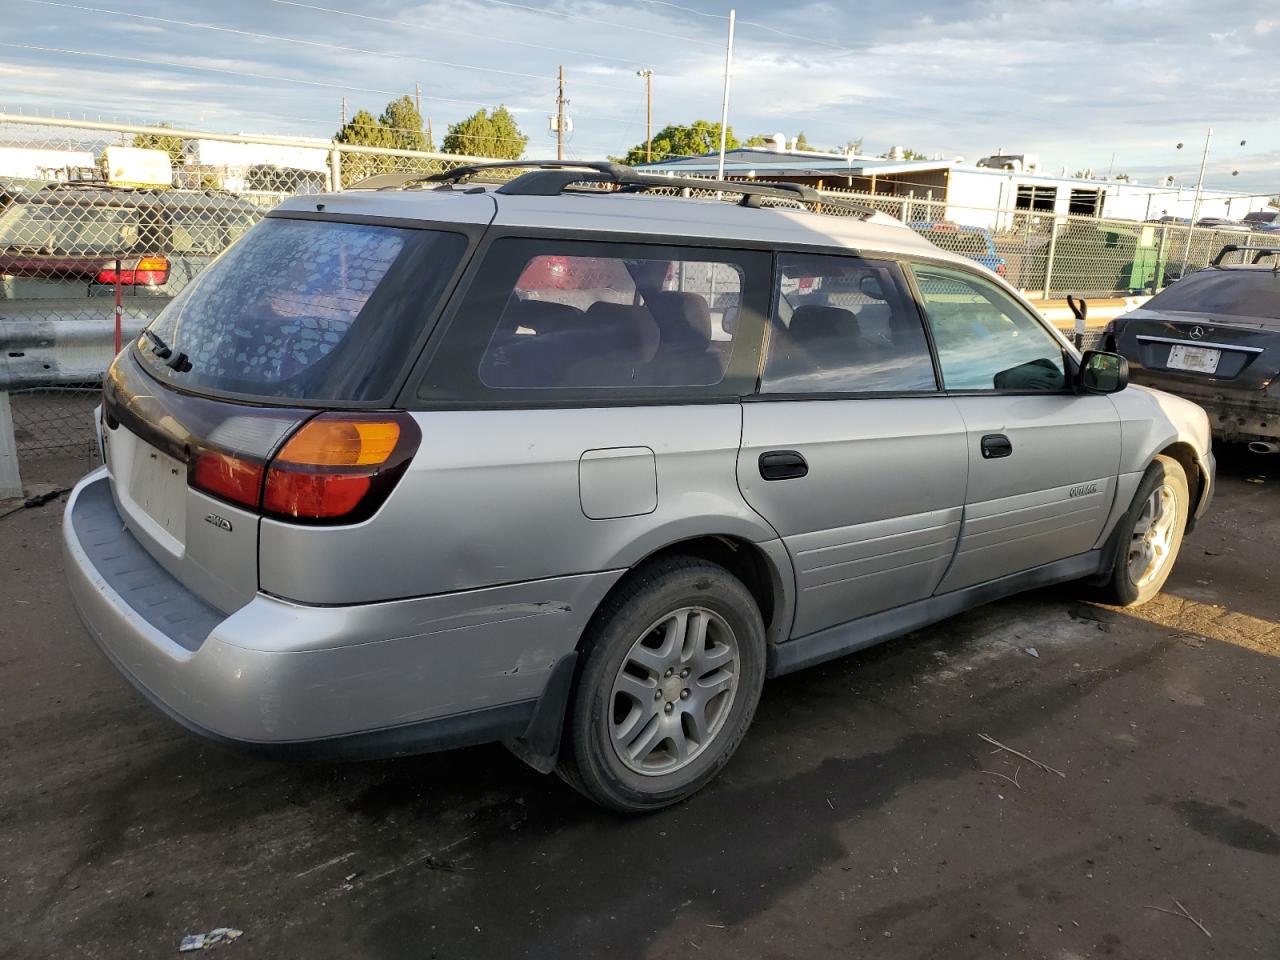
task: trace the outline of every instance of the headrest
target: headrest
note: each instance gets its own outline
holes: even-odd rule
[[[804,342],[822,339],[851,338],[859,335],[859,327],[857,319],[851,311],[841,308],[819,305],[803,305],[794,310],[789,328],[790,337],[795,341]]]
[[[646,296],[646,304],[659,327],[663,346],[693,346],[704,347],[711,341],[712,325],[709,307],[705,298],[695,293],[672,291],[663,291]]]
[[[656,323],[648,310],[643,306],[597,301],[590,306],[586,312],[587,328],[603,339],[603,349],[618,351],[634,352],[638,361],[646,363],[653,359],[659,344],[659,331]]]
[[[553,333],[568,329],[580,329],[586,321],[584,313],[575,307],[553,301],[527,299],[518,300],[510,305],[506,312],[506,319],[514,325],[530,329],[539,334]]]

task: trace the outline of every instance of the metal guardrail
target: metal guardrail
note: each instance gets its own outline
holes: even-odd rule
[[[105,249],[121,255],[124,274],[146,274],[123,298],[122,335],[131,338],[218,255],[285,197],[345,186],[373,175],[395,173],[431,174],[485,162],[485,158],[360,146],[321,140],[29,117],[0,113],[0,145],[8,163],[24,155],[43,158],[95,156],[111,144],[162,146],[171,151],[171,191],[108,191],[81,186],[42,192],[39,180],[0,180],[0,491],[7,464],[15,459],[86,451],[87,401],[115,351],[111,286],[94,274]],[[1068,292],[1091,296],[1156,290],[1181,271],[1182,254],[1191,239],[1189,269],[1203,267],[1226,242],[1261,243],[1246,235],[1167,224],[1143,224],[1015,209],[969,211],[986,226],[948,223],[948,203],[928,196],[871,194],[827,189],[820,196],[877,209],[903,221],[939,245],[995,269],[1031,297],[1048,299]],[[27,205],[16,211],[3,197],[5,191],[24,193]],[[29,175],[58,175],[57,169],[31,169]],[[843,203],[822,211],[839,215]]]

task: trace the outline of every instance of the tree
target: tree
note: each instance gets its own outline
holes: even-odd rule
[[[181,163],[183,155],[183,140],[176,136],[150,132],[135,134],[132,141],[132,146],[137,148],[162,150],[168,154],[172,163]],[[171,128],[171,124],[162,122],[157,124],[157,128]]]
[[[391,131],[377,118],[368,111],[363,109],[356,112],[351,119],[335,134],[334,139],[340,143],[355,145],[389,148],[395,146]]]
[[[378,122],[389,131],[393,147],[399,149],[434,152],[435,146],[423,131],[423,119],[412,98],[406,95],[388,103]]]
[[[755,134],[741,144],[745,147],[769,147],[773,145],[773,137],[763,134]]]
[[[653,135],[652,152],[655,159],[659,160],[682,156],[700,156],[719,150],[720,124],[705,120],[696,120],[687,125],[669,125]],[[629,150],[625,156],[617,159],[626,164],[646,163],[646,144],[642,142]],[[733,134],[732,127],[727,127],[726,132],[725,150],[737,148],[742,145]]]
[[[1269,207],[1280,208],[1280,195],[1278,195],[1271,197],[1269,203]]]
[[[529,138],[521,132],[512,114],[503,106],[499,106],[491,115],[483,108],[470,116],[450,126],[442,144],[444,152],[512,160],[521,158]]]
[[[864,137],[858,137],[847,140],[843,146],[837,146],[833,152],[839,153],[861,155],[864,145]]]
[[[896,159],[909,160],[927,160],[928,156],[921,152],[904,148],[901,152],[901,157]],[[890,151],[879,155],[881,159],[893,159]]]

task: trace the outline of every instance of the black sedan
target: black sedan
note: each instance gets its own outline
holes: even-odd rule
[[[1243,248],[1228,244],[1209,267],[1186,276],[1148,301],[1143,307],[1113,320],[1107,327],[1104,349],[1122,354],[1129,361],[1132,382],[1149,385],[1196,402],[1207,410],[1215,437],[1224,441],[1245,442],[1257,453],[1280,452],[1280,247]]]

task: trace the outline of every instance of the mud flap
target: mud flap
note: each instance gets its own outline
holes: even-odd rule
[[[559,659],[551,670],[550,676],[524,732],[517,738],[504,739],[502,744],[525,763],[541,773],[550,773],[557,763],[564,723],[572,688],[578,655],[577,651],[572,651]]]

